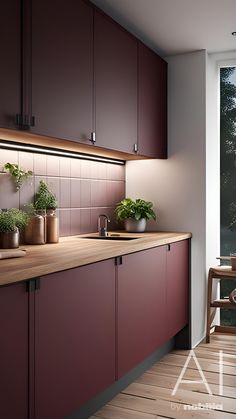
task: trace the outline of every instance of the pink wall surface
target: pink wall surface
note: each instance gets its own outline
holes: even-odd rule
[[[113,164],[72,158],[51,156],[40,154],[0,149],[0,208],[23,208],[23,205],[32,202],[40,180],[45,180],[51,189],[56,195],[59,203],[58,210],[60,230],[60,236],[67,236],[97,231],[97,219],[98,215],[103,213],[108,215],[112,219],[108,229],[117,229],[119,226],[115,223],[114,213],[115,204],[125,197],[125,166]],[[16,192],[11,175],[3,172],[3,165],[8,162],[16,163],[24,169],[33,171],[34,175],[23,184],[19,191]]]

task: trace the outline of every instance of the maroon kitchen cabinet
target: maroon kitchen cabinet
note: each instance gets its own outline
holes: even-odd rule
[[[164,60],[140,42],[138,44],[138,154],[153,158],[167,158],[167,64]]]
[[[166,325],[169,338],[173,336],[188,324],[189,320],[189,240],[184,240],[168,245],[167,258],[167,270],[166,274],[167,300]]]
[[[94,63],[95,85],[95,115],[97,146],[129,153],[134,153],[134,146],[137,142],[137,40],[103,13],[95,10],[94,21]]]
[[[16,125],[16,115],[20,113],[21,101],[20,103],[21,85],[21,26],[20,17],[21,9],[19,0],[9,0],[7,1],[1,1],[0,10],[0,45],[1,55],[0,78],[0,127],[9,128],[14,128]]]
[[[122,257],[122,264],[118,266],[117,299],[117,344],[118,378],[122,377],[127,372],[164,344],[167,339],[166,334],[166,285],[165,281],[166,275],[166,247],[163,246],[132,254]]]
[[[102,262],[41,277],[40,289],[35,295],[35,381],[36,385],[35,392],[36,419],[48,418],[53,419],[61,419],[77,410],[82,404],[102,391],[114,382],[115,378],[115,269],[114,260],[107,260]]]
[[[88,144],[93,130],[93,7],[82,0],[71,0],[67,1],[61,0],[32,0],[32,112],[35,117],[35,127],[30,128],[33,133],[72,140]]]
[[[26,419],[28,416],[28,374],[29,370],[28,363],[28,344],[29,340],[28,323],[28,295],[25,282],[19,284],[2,287],[0,289],[0,417],[3,419]]]

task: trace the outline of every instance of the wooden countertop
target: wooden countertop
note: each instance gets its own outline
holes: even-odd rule
[[[128,233],[120,232],[109,232],[109,235],[114,234],[119,234],[123,236],[138,237],[138,240],[105,240],[84,238],[84,236],[97,236],[97,233],[60,238],[59,244],[31,245],[25,245],[20,247],[20,249],[26,249],[26,256],[19,258],[6,259],[0,260],[0,286],[15,283],[48,274],[69,269],[120,256],[186,239],[191,238],[191,233],[162,232]]]

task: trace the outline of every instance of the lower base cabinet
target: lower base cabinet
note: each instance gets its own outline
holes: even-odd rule
[[[162,246],[77,268],[44,276],[37,280],[0,287],[0,419],[62,419],[79,410],[81,406],[100,393],[158,349],[183,328],[189,322],[188,295],[189,268],[188,264],[189,241],[185,240],[168,245]]]
[[[118,374],[118,379],[142,361],[159,347],[163,345],[166,339],[166,333],[165,310],[166,312],[165,290],[166,286],[165,282],[166,274],[166,247],[163,246],[132,254],[122,257],[122,263],[118,266],[117,305],[117,318],[118,330],[117,334]]]
[[[188,261],[189,247],[189,240],[185,240],[135,253],[122,257],[122,264],[118,265],[117,298],[117,363],[118,379],[137,365],[159,348],[188,324],[189,320],[189,265]]]
[[[41,277],[39,292],[35,292],[35,403],[36,419],[61,419],[73,413],[84,403],[98,394],[114,382],[115,378],[115,272],[114,259]]]
[[[13,285],[5,286],[0,288],[0,418],[5,419],[24,419],[28,418],[28,375],[29,371],[28,364],[28,345],[29,341],[28,320],[28,295],[25,282]]]

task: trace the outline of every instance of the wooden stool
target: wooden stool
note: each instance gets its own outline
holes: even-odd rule
[[[236,309],[236,304],[232,304],[229,299],[230,298],[225,299],[213,300],[212,302],[212,290],[213,280],[215,279],[219,280],[224,279],[236,279],[236,270],[232,270],[231,266],[217,266],[217,267],[209,269],[208,280],[208,285],[207,308],[207,314],[206,337],[206,343],[210,343],[210,331],[212,327],[215,327],[215,331],[219,332],[232,333],[236,333],[236,327],[230,326],[216,326],[212,325],[216,312],[216,308],[225,309]]]

